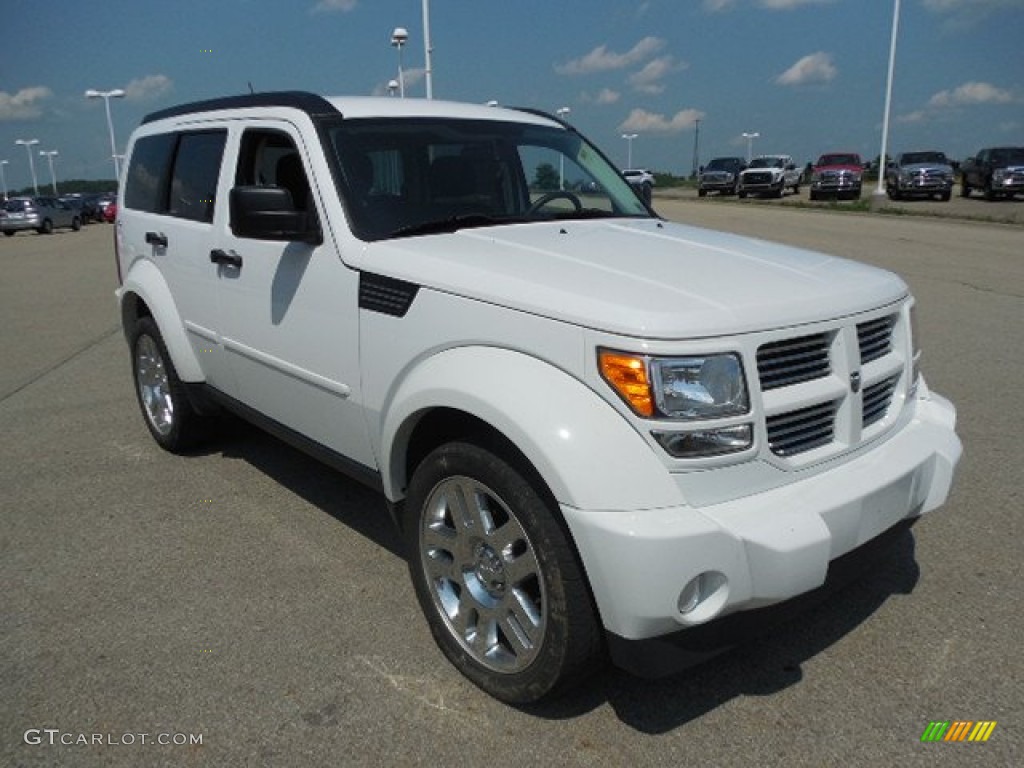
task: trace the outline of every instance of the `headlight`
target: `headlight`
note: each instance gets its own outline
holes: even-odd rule
[[[735,353],[667,358],[652,358],[607,350],[599,350],[599,368],[603,377],[623,400],[640,416],[687,420],[704,420],[730,417],[749,413],[749,400],[741,360]]]
[[[854,171],[850,173],[850,178],[854,181],[859,183],[862,179],[862,173],[858,171]]]

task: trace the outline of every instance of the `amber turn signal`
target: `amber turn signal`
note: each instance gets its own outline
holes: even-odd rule
[[[642,357],[609,350],[599,350],[599,367],[602,376],[623,400],[640,416],[651,417],[655,412],[646,363]]]

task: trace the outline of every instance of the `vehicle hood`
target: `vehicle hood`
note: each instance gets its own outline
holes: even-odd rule
[[[351,266],[450,293],[597,330],[629,336],[670,339],[733,334],[803,324],[843,316],[899,300],[908,290],[896,275],[849,260],[749,238],[656,220],[616,220],[531,223],[465,230],[453,233],[365,243],[345,259]]]
[[[913,163],[900,166],[898,171],[913,174],[924,172],[939,172],[948,174],[952,174],[952,167],[946,164],[936,163]]]

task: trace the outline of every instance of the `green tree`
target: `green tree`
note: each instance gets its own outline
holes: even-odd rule
[[[534,183],[535,188],[542,190],[553,190],[559,188],[559,174],[552,164],[548,163],[542,163],[536,169]]]

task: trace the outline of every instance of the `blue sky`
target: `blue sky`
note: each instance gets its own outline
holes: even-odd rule
[[[828,150],[853,150],[873,159],[879,151],[893,0],[545,0],[431,0],[435,98],[572,110],[568,118],[622,166],[626,165],[625,133],[635,133],[633,165],[680,174],[691,171],[697,119],[701,162],[717,155],[746,154],[744,131],[760,133],[753,152],[791,154],[801,164]],[[411,35],[404,53],[408,96],[424,95],[421,0],[115,0],[40,3],[28,0],[4,0],[0,44],[0,154],[9,188],[30,184],[27,151],[15,139],[40,139],[33,151],[57,149],[57,179],[112,177],[108,134],[102,100],[85,100],[84,90],[125,88],[128,97],[111,102],[119,152],[145,113],[182,102],[256,90],[305,89],[332,95],[385,93],[387,80],[396,77],[399,54],[388,44],[393,27],[405,26]],[[936,148],[958,159],[990,144],[1024,144],[1024,0],[903,0],[890,133],[890,151]],[[45,158],[34,155],[41,188],[51,180]]]

